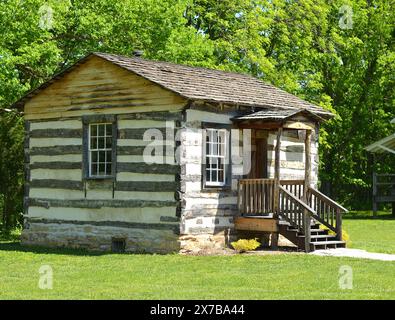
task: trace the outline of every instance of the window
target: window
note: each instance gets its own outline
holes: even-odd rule
[[[210,128],[205,131],[206,138],[205,153],[206,160],[205,165],[205,186],[226,186],[226,177],[228,168],[227,166],[228,146],[227,129],[212,129]]]
[[[109,123],[93,123],[89,125],[89,146],[88,150],[89,164],[89,177],[102,177],[111,176],[112,170],[112,148],[113,144],[112,129],[113,124]]]
[[[126,240],[121,238],[122,239],[113,238],[111,243],[112,251],[112,252],[117,253],[123,253],[125,252],[126,244]]]

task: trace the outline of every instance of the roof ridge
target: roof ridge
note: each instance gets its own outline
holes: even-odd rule
[[[142,57],[126,56],[118,54],[109,53],[101,52],[92,52],[92,54],[100,56],[105,55],[114,56],[128,59],[137,61],[140,60],[148,62],[152,62],[164,64],[169,64],[173,66],[180,66],[188,68],[195,69],[193,70],[199,69],[207,71],[211,71],[216,72],[227,74],[232,74],[236,76],[242,76],[263,82],[264,84],[278,89],[278,88],[267,82],[248,73],[243,72],[239,72],[227,70],[216,69],[207,67],[199,66],[193,66],[186,64],[182,63],[178,63],[170,61],[159,60],[143,58]]]

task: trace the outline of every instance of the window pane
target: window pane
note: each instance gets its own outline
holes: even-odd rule
[[[224,167],[224,159],[222,158],[218,158],[218,167],[219,169],[223,169]]]
[[[112,126],[113,125],[109,124],[104,125],[106,126],[106,136],[112,136]]]
[[[101,175],[105,175],[105,164],[103,163],[99,163],[99,170],[98,174]]]
[[[223,182],[224,182],[224,172],[223,170],[219,170],[218,173],[218,181]]]
[[[97,162],[98,160],[98,152],[96,151],[92,151],[91,154],[91,161],[93,162]]]
[[[111,151],[106,151],[106,162],[111,162],[112,160],[111,161],[112,153]]]
[[[106,140],[106,146],[104,147],[108,148],[112,148],[112,138],[111,137],[107,137]]]
[[[223,142],[220,146],[219,154],[222,156],[225,156],[225,145]]]
[[[106,166],[106,173],[107,175],[111,175],[111,163],[107,163]]]
[[[91,125],[91,136],[96,136],[97,134],[97,125]]]
[[[97,163],[92,162],[91,167],[91,175],[97,175]]]
[[[214,170],[211,172],[212,176],[212,181],[215,182],[217,181],[217,172],[218,171]]]
[[[95,149],[97,148],[97,144],[96,141],[97,143],[97,138],[95,137],[91,137],[90,142],[90,147],[91,149]]]
[[[98,131],[99,135],[100,136],[104,136],[105,135],[104,128],[105,130],[105,126],[103,125],[99,125],[99,133]]]
[[[206,181],[210,182],[211,180],[210,173],[210,169],[206,169]]]
[[[99,162],[105,162],[105,153],[106,152],[102,151],[97,152],[99,153]]]
[[[98,148],[100,149],[104,149],[104,137],[99,137],[98,140]]]

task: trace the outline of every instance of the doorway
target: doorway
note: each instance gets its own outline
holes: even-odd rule
[[[252,131],[251,166],[251,170],[247,178],[253,179],[257,179],[268,178],[268,161],[267,154],[268,148],[267,144],[268,136],[268,132],[265,130],[256,130],[258,129]]]

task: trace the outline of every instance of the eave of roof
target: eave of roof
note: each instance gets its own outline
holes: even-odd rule
[[[262,110],[252,113],[240,116],[235,117],[231,120],[236,122],[245,121],[267,121],[282,122],[292,118],[300,114],[304,114],[308,117],[318,122],[326,120],[315,113],[310,111],[306,109],[294,110],[296,109],[278,110],[274,110],[270,109],[268,110]]]
[[[373,153],[380,153],[389,152],[395,154],[395,133],[384,138],[369,145],[370,146],[365,147],[365,151],[366,150]]]

